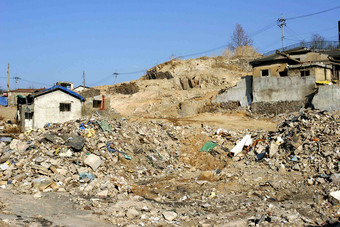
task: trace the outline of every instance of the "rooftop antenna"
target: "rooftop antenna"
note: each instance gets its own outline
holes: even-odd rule
[[[280,18],[276,21],[280,24],[278,25],[282,30],[282,51],[284,51],[284,26],[286,26],[286,19]]]
[[[117,79],[118,73],[116,72],[112,74],[115,76],[114,83],[115,85],[117,83]]]

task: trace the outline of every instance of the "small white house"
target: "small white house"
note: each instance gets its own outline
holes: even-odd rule
[[[82,116],[82,105],[84,101],[84,98],[75,92],[71,91],[64,87],[60,86],[56,86],[46,89],[33,95],[33,101],[30,106],[23,105],[22,112],[22,122],[24,122],[23,129],[28,130],[34,128],[40,128],[44,127],[48,123],[62,123],[71,120],[76,120]]]

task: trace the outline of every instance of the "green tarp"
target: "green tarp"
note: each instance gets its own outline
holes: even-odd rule
[[[206,142],[200,150],[200,151],[209,152],[215,148],[218,144],[212,141],[207,141],[209,142]]]

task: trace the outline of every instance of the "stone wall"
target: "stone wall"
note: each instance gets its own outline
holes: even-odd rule
[[[305,106],[305,102],[303,101],[281,101],[277,102],[256,102],[251,104],[251,108],[252,112],[259,114],[272,114],[276,115],[278,114],[294,112],[298,111]]]

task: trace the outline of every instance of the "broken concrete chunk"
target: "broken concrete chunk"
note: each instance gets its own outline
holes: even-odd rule
[[[25,150],[29,147],[28,146],[26,142],[15,139],[13,139],[9,146],[10,148],[11,149],[17,151],[21,153],[25,151],[27,151]]]
[[[271,158],[275,156],[277,154],[279,146],[277,145],[279,144],[277,144],[273,142],[272,142],[269,149],[269,157]]]
[[[330,193],[330,196],[336,200],[336,202],[339,202],[340,200],[340,190],[336,191],[334,191]]]
[[[67,145],[74,149],[76,151],[80,151],[83,147],[85,144],[85,139],[83,137],[76,135],[72,135],[72,137],[69,137],[68,140]]]
[[[103,161],[101,160],[99,156],[93,154],[89,154],[91,155],[88,155],[84,161],[85,164],[89,166],[94,170],[92,171],[96,171],[98,167],[102,164]]]
[[[41,191],[50,186],[53,181],[51,179],[47,178],[40,177],[35,179],[32,182],[33,187]]]
[[[162,213],[163,217],[168,221],[173,221],[176,217],[177,219],[178,214],[176,212],[170,211],[166,211]]]
[[[126,213],[126,215],[129,219],[133,219],[137,217],[137,215],[138,217],[140,213],[134,208],[130,208]]]

